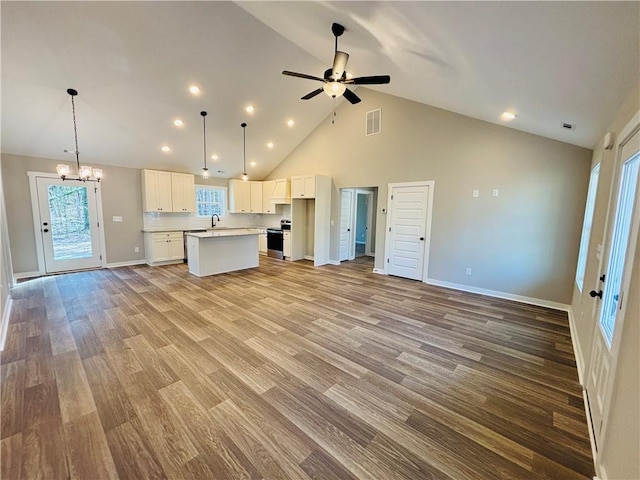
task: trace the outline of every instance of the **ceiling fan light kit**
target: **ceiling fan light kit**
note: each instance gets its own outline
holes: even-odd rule
[[[338,38],[345,32],[345,27],[337,23],[333,23],[331,29],[335,38],[334,59],[332,68],[326,70],[322,78],[315,76],[284,70],[282,73],[284,75],[323,82],[323,87],[315,90],[302,97],[301,100],[308,100],[316,96],[324,91],[330,97],[334,99],[342,95],[348,101],[352,104],[358,104],[361,100],[356,94],[347,88],[347,85],[371,85],[386,84],[390,83],[390,76],[386,75],[359,77],[353,78],[346,70],[346,66],[349,58],[349,54],[338,50]]]
[[[81,166],[79,160],[79,155],[75,109],[74,97],[78,95],[77,90],[70,88],[66,91],[71,97],[75,144],[75,152],[77,168],[77,175],[70,175],[71,170],[69,166],[65,164],[58,164],[56,167],[56,171],[59,177],[63,180],[74,180],[86,182],[87,181],[100,182],[103,174],[102,169],[89,167],[85,165]]]

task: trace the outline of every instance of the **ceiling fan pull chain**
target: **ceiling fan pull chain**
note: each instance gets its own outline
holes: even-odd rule
[[[332,99],[332,110],[333,108],[332,125],[336,124],[335,123],[336,111],[336,100],[335,95]]]

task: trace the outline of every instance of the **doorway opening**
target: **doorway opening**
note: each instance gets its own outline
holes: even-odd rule
[[[340,252],[339,261],[345,261],[353,260],[358,257],[375,257],[375,215],[377,200],[377,187],[361,187],[359,188],[349,188],[341,189],[340,239]]]

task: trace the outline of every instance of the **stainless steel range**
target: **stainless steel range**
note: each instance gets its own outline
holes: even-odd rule
[[[284,260],[284,231],[291,230],[291,221],[283,219],[280,223],[280,228],[267,228],[267,256]]]

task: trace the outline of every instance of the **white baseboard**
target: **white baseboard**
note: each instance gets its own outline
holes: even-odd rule
[[[603,468],[599,465],[598,452],[597,452],[592,421],[590,413],[588,397],[587,396],[587,392],[584,388],[582,392],[586,419],[592,453],[593,462],[596,475],[593,480],[600,478],[609,478],[603,472]]]
[[[146,263],[146,261],[144,260],[135,260],[133,261],[118,262],[110,263],[106,264],[106,268],[114,268],[128,266],[142,265]]]
[[[340,261],[333,260],[329,260],[328,263],[328,264],[332,265],[336,265],[339,266],[341,264]]]
[[[585,367],[584,362],[584,358],[582,354],[581,348],[576,334],[576,330],[575,319],[572,308],[569,308],[568,313],[569,322],[571,339],[572,342],[578,375],[580,385],[584,388],[585,386],[583,379],[584,371]]]
[[[480,294],[492,297],[510,300],[522,303],[549,308],[562,311],[568,312],[571,305],[541,299],[513,294],[481,288],[468,285],[459,284],[428,278],[423,282],[432,285],[439,286],[467,292]]]
[[[384,275],[386,275],[386,274],[384,270],[385,269],[375,268],[373,269],[373,273]]]
[[[24,272],[14,273],[14,280],[18,280],[32,278],[44,275],[46,274],[43,272],[37,271],[33,271],[31,272]]]
[[[12,304],[13,303],[10,295],[7,300],[0,324],[0,351],[3,351],[4,349],[8,328]]]

